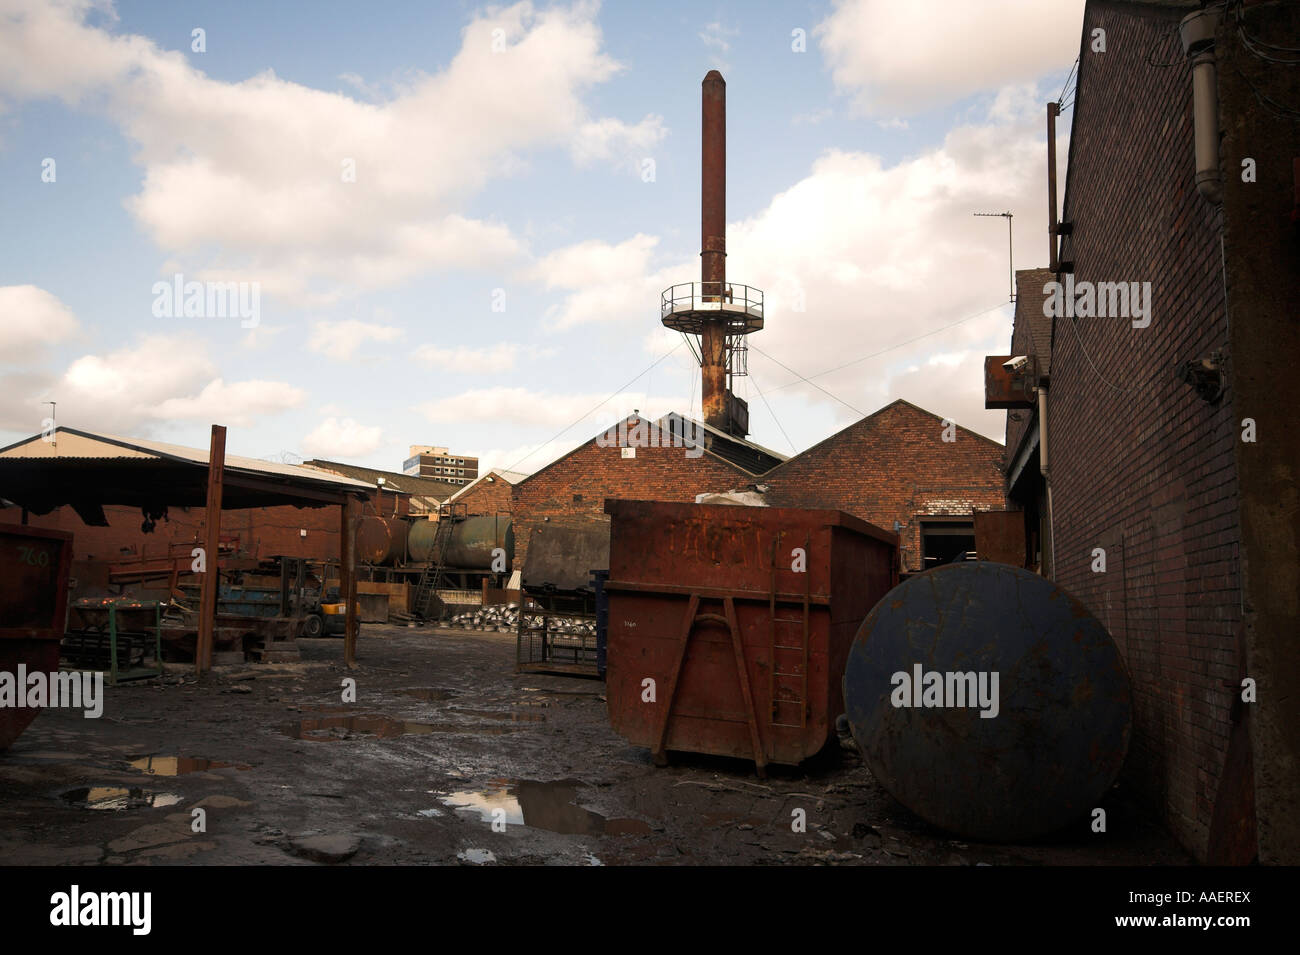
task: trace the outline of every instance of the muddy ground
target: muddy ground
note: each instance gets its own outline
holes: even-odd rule
[[[164,678],[107,688],[103,717],[86,720],[79,711],[46,710],[0,761],[0,864],[530,864],[921,865],[1186,864],[1191,860],[1117,788],[1106,798],[1108,832],[1093,835],[1084,819],[1073,829],[1029,845],[981,845],[939,833],[901,807],[872,779],[847,738],[798,770],[774,770],[760,781],[746,762],[681,754],[668,768],[655,769],[646,751],[626,744],[607,725],[603,682],[515,673],[513,634],[365,626],[359,641],[359,667],[348,672],[339,639],[301,640],[302,663],[222,667],[196,683],[190,667],[170,666]],[[357,703],[340,702],[344,677],[356,678]],[[791,831],[796,808],[806,811],[806,832]],[[206,830],[194,831],[197,807]]]

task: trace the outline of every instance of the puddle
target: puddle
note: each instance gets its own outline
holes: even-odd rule
[[[242,771],[250,769],[248,765],[197,758],[162,756],[149,756],[132,760],[130,764],[134,769],[152,775],[172,777],[197,772],[228,768],[235,768]]]
[[[181,802],[182,798],[179,794],[158,792],[136,788],[131,789],[110,787],[85,787],[64,792],[61,797],[65,802],[85,809],[116,811],[141,808],[173,806]]]
[[[505,711],[454,708],[449,711],[458,714],[465,714],[500,721],[523,722],[543,722],[547,719],[544,714],[522,711],[515,711],[509,712]]]
[[[450,699],[456,695],[454,691],[444,688],[427,687],[423,688],[409,688],[400,690],[401,693],[429,702],[442,702]]]
[[[419,735],[435,733],[469,733],[489,735],[498,735],[516,731],[523,728],[509,726],[411,722],[380,715],[365,715],[361,716],[343,716],[306,719],[282,725],[281,731],[292,738],[303,740],[322,741],[344,739],[358,735],[385,739],[408,735]]]
[[[470,848],[457,853],[458,859],[476,864],[482,864],[496,862],[496,857],[490,850],[482,849]]]
[[[484,822],[490,823],[504,818],[506,825],[522,825],[563,834],[612,835],[639,835],[652,833],[651,827],[643,821],[627,818],[608,819],[598,813],[583,808],[576,803],[579,782],[575,780],[548,782],[499,780],[485,789],[454,792],[440,797],[442,804],[458,810],[476,811]]]

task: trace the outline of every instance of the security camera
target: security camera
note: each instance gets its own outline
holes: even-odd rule
[[[1030,360],[1028,356],[1016,356],[1001,364],[1006,370],[1012,373],[1019,373],[1028,367]]]

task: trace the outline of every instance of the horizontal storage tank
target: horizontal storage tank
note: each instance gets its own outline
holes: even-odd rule
[[[867,616],[854,642],[844,677],[844,695],[853,735],[872,775],[902,804],[935,826],[965,837],[989,841],[1018,841],[1051,832],[1073,821],[1084,821],[1119,774],[1129,743],[1132,704],[1128,676],[1119,652],[1106,630],[1079,601],[1048,580],[1023,569],[985,560],[948,565],[910,578],[888,594]]]
[[[832,736],[835,720],[843,712],[842,677],[849,648],[864,616],[896,582],[897,536],[840,511],[608,500],[605,508],[611,519],[608,595],[607,698],[612,727],[632,743],[648,747],[661,765],[671,749],[752,759],[761,774],[766,763],[796,764],[819,751]],[[645,699],[647,680],[653,680],[654,701]]]
[[[505,551],[508,570],[514,556],[514,536],[509,515],[472,517],[455,521],[450,528],[451,537],[444,556],[444,566],[488,571],[492,566],[494,549],[501,548]],[[425,562],[436,559],[438,555],[437,533],[441,521],[418,520],[412,524],[407,541],[407,548],[411,562]]]
[[[356,557],[359,562],[379,566],[390,566],[400,562],[405,558],[409,525],[407,521],[397,518],[385,518],[374,516],[364,516],[358,523],[356,535]]]

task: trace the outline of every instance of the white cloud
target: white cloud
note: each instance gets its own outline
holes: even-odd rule
[[[731,39],[738,35],[740,31],[736,28],[729,27],[720,21],[714,21],[705,25],[702,30],[698,33],[698,37],[709,51],[711,66],[721,70],[729,70],[729,62],[724,58],[731,50]]]
[[[382,428],[378,426],[363,426],[351,418],[328,417],[302,439],[302,449],[307,456],[336,460],[367,455],[377,450],[383,442]]]
[[[150,436],[162,422],[181,420],[201,421],[242,427],[302,403],[306,394],[300,389],[282,382],[255,380],[226,382],[194,338],[178,336],[146,336],[103,354],[86,354],[71,362],[62,373],[40,371],[0,376],[0,426],[28,434],[39,430],[39,421],[50,411],[41,402],[57,399],[57,419],[62,424],[116,434]]]
[[[852,96],[855,106],[868,113],[890,112],[906,114],[966,98],[972,94],[1039,77],[1048,72],[1068,69],[1078,52],[1084,0],[984,0],[975,4],[946,0],[911,0],[905,4],[884,0],[837,0],[833,12],[814,29],[837,87]]]
[[[663,135],[662,120],[651,116],[634,125],[592,114],[582,99],[592,87],[609,79],[622,67],[604,52],[594,4],[536,9],[530,1],[477,13],[463,30],[459,50],[442,71],[419,75],[380,102],[366,102],[279,78],[270,70],[234,83],[209,77],[180,52],[164,50],[147,37],[115,34],[91,23],[99,3],[5,0],[14,11],[0,33],[0,97],[19,101],[56,96],[72,106],[109,115],[136,145],[135,159],[143,168],[142,187],[126,205],[155,242],[202,279],[213,265],[210,249],[221,248],[224,273],[261,282],[264,291],[305,305],[333,301],[345,290],[381,287],[430,270],[497,267],[523,253],[522,245],[504,224],[467,217],[464,206],[488,181],[526,169],[525,156],[542,150],[568,147],[582,163],[605,158],[622,164],[628,151],[645,150]],[[495,30],[503,31],[504,49],[494,49]],[[373,94],[360,76],[347,81]],[[356,181],[344,181],[350,164]]]
[[[649,115],[635,125],[629,125],[615,118],[607,117],[585,123],[576,130],[571,148],[574,161],[580,165],[589,165],[595,161],[618,161],[632,168],[639,168],[638,164],[667,134],[662,117],[657,115]]]
[[[342,361],[355,360],[360,347],[367,341],[373,341],[386,343],[396,341],[404,335],[403,330],[397,327],[351,320],[338,321],[322,321],[314,323],[307,344],[309,350],[335,360]]]
[[[445,348],[429,344],[420,346],[414,353],[417,360],[449,371],[471,374],[488,374],[512,370],[522,349],[521,345],[510,343],[498,343],[493,345],[476,348],[461,346]]]
[[[637,234],[621,243],[613,244],[598,240],[589,240],[558,249],[545,256],[525,272],[525,277],[548,288],[570,291],[562,303],[547,316],[552,327],[564,329],[591,322],[607,322],[620,316],[644,321],[647,307],[658,301],[659,294],[674,281],[690,281],[690,273],[678,266],[651,272],[651,259],[659,240],[652,236]]]
[[[73,313],[55,295],[33,285],[0,286],[0,362],[11,364],[27,362],[42,355],[49,347],[63,342],[79,331],[79,325]]]
[[[562,393],[534,390],[517,386],[496,386],[488,388],[472,389],[450,396],[423,403],[415,409],[432,422],[487,422],[527,426],[540,432],[549,429],[557,430],[572,425],[561,442],[584,440],[636,409],[646,414],[658,416],[671,411],[681,411],[679,398],[634,391],[625,391],[611,399],[607,393]]]
[[[152,417],[166,421],[181,419],[247,427],[276,410],[300,406],[307,396],[303,390],[282,382],[250,380],[227,384],[220,377],[206,384],[198,394],[171,398],[161,401],[151,413]]]

